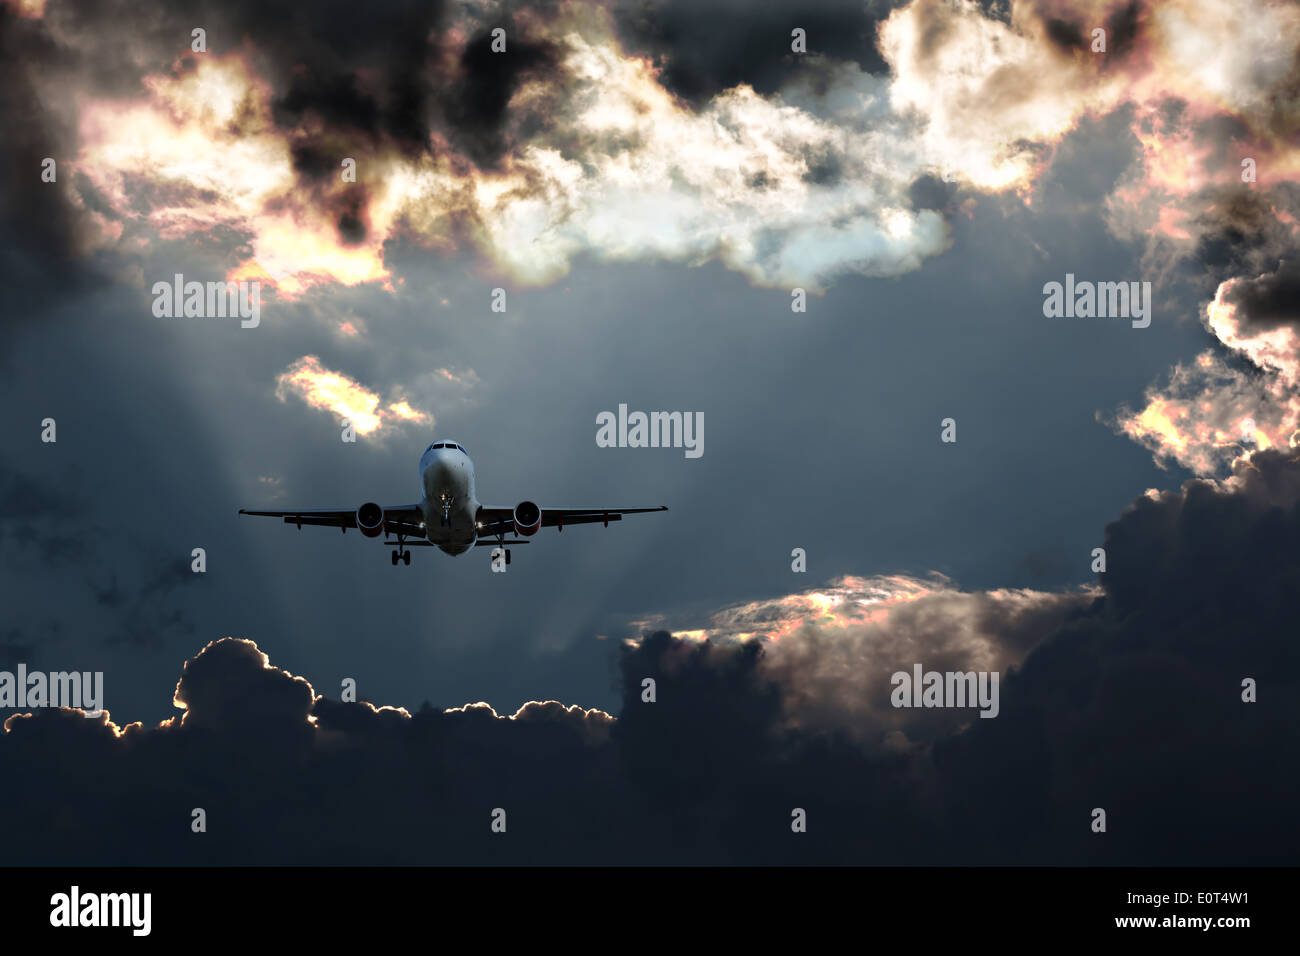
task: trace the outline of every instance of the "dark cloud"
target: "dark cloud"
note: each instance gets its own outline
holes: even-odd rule
[[[876,46],[876,26],[898,4],[884,0],[818,0],[784,8],[774,4],[754,4],[736,0],[702,4],[691,0],[635,0],[614,5],[614,15],[621,41],[629,52],[649,56],[662,70],[661,81],[667,89],[698,105],[720,92],[743,83],[766,95],[776,92],[789,80],[815,69],[816,55],[839,61],[856,63],[864,71],[878,75],[888,69]],[[796,27],[806,30],[808,56],[791,52],[792,32]]]
[[[94,533],[98,528],[87,524],[87,517],[80,496],[86,491],[82,475],[76,466],[64,472],[58,482],[39,479],[19,469],[13,458],[0,460],[4,475],[0,482],[0,545],[9,540],[18,546],[18,552],[25,561],[34,553],[47,565],[60,566],[69,564],[81,554],[83,542],[87,533]],[[33,448],[49,449],[52,453],[57,444],[46,445],[40,444],[38,422],[32,422],[29,438]]]
[[[1297,745],[1296,648],[1288,636],[1286,601],[1300,574],[1300,463],[1282,454],[1268,451],[1239,470],[1234,491],[1201,479],[1189,482],[1182,491],[1141,498],[1106,530],[1105,597],[1029,657],[1004,688],[1004,716],[935,747],[935,763],[951,784],[967,780],[969,788],[948,787],[955,813],[966,814],[985,849],[1019,860],[1047,860],[1039,841],[1050,841],[1075,861],[1131,863],[1157,859],[1197,863],[1276,862],[1295,858],[1298,831],[1286,822],[1284,808],[1300,791],[1300,775],[1281,765]],[[1105,838],[1076,827],[1072,817],[1105,807],[1112,825]],[[1241,681],[1250,676],[1279,696],[1266,705],[1241,702]],[[1044,806],[1055,806],[1069,818],[1044,814]]]
[[[1289,636],[1290,604],[1300,579],[1300,462],[1264,451],[1227,486],[1196,479],[1178,491],[1141,498],[1107,529],[1104,593],[1066,618],[1041,617],[1047,632],[1020,667],[1003,676],[1001,714],[907,754],[875,751],[837,733],[790,726],[783,715],[784,682],[766,668],[760,645],[696,643],[656,632],[620,651],[620,718],[551,702],[528,704],[512,719],[483,705],[406,712],[316,698],[307,682],[272,666],[250,641],[218,640],[187,664],[174,694],[187,711],[160,729],[128,728],[119,738],[103,723],[67,711],[12,718],[0,745],[0,772],[26,782],[10,812],[25,823],[6,840],[7,862],[588,863],[604,862],[1261,864],[1294,860],[1300,841],[1292,816],[1300,782],[1292,757],[1300,741],[1300,653]],[[795,807],[808,812],[809,832],[795,835],[788,825]],[[207,810],[208,833],[189,832],[193,807]],[[1242,703],[1241,680],[1259,681],[1259,703]],[[507,813],[507,833],[491,833],[491,813],[498,806]],[[1107,833],[1090,830],[1096,806],[1108,812]],[[655,679],[657,701],[642,702],[642,681]],[[95,781],[95,801],[84,800],[86,781]]]
[[[363,241],[367,234],[366,214],[367,204],[364,189],[354,192],[349,192],[340,197],[336,219],[339,233],[343,241],[354,244]]]
[[[200,55],[190,52],[191,29],[204,28],[210,55],[244,54],[271,86],[272,119],[280,128],[293,131],[292,159],[306,189],[315,189],[323,179],[337,175],[341,157],[393,152],[410,155],[429,150],[438,138],[476,163],[492,166],[509,146],[509,99],[527,77],[556,69],[556,54],[549,42],[529,37],[527,25],[508,15],[482,25],[444,3],[388,0],[362,5],[332,0],[309,11],[282,0],[200,4],[193,8],[157,10],[113,1],[78,8],[74,18],[62,0],[50,0],[44,19],[17,19],[6,5],[0,11],[0,79],[7,93],[0,115],[8,134],[0,168],[5,184],[0,196],[5,232],[0,238],[0,266],[12,287],[36,301],[43,293],[69,289],[64,263],[77,258],[81,245],[67,173],[56,186],[40,184],[40,160],[48,156],[64,162],[75,148],[72,103],[50,103],[35,95],[34,74],[60,72],[66,89],[94,89],[102,95],[139,95],[143,78],[152,73],[179,75],[194,69]],[[350,242],[365,234],[361,217],[345,210],[338,215],[340,233]],[[490,28],[507,29],[508,53],[490,52]]]
[[[1227,489],[1207,482],[1142,500],[1108,529],[1104,594],[982,625],[1029,654],[1003,684],[1002,715],[959,731],[942,724],[910,750],[891,752],[854,733],[851,719],[791,722],[795,671],[774,667],[770,648],[692,643],[655,633],[619,654],[620,718],[555,703],[528,703],[510,720],[482,705],[403,712],[321,698],[246,642],[215,642],[187,665],[176,691],[186,719],[117,736],[105,723],[59,711],[14,720],[0,740],[0,774],[25,782],[11,797],[6,863],[269,862],[1257,863],[1295,860],[1296,653],[1286,634],[1297,577],[1296,466],[1270,452]],[[753,351],[733,381],[711,365],[732,343],[715,338],[666,362],[653,343],[674,343],[707,302],[717,326],[754,323],[754,343],[775,334],[756,292],[717,294],[718,274],[602,268],[530,299],[542,336],[553,369],[582,353],[592,370],[617,369],[611,388],[703,404],[758,380],[773,383],[728,425],[732,436],[804,429],[834,408],[826,434],[806,434],[807,469],[826,478],[810,508],[820,516],[845,501],[869,501],[813,553],[824,566],[925,566],[935,555],[993,577],[1008,570],[984,554],[995,533],[1032,575],[1069,576],[1079,551],[999,521],[1037,512],[1024,501],[1102,500],[1118,469],[1088,470],[1087,437],[1035,416],[1070,401],[1064,390],[1044,400],[1042,369],[1019,388],[996,335],[973,338],[953,365],[933,360],[934,317],[961,300],[979,321],[1017,314],[1024,302],[979,301],[981,285],[1017,286],[1007,260],[1031,258],[1025,244],[1001,240],[988,205],[965,237],[980,256],[941,281],[931,272],[891,289],[854,283],[802,331],[807,343]],[[315,541],[244,549],[267,563],[227,569],[226,607],[203,609],[187,560],[131,537],[141,475],[152,471],[188,492],[157,511],[186,519],[166,533],[183,543],[231,534],[212,515],[249,485],[224,486],[228,473],[307,475],[294,494],[340,495],[384,480],[390,460],[370,457],[365,474],[344,472],[307,440],[297,421],[239,401],[312,345],[304,321],[286,354],[250,348],[233,371],[214,347],[152,351],[153,364],[127,361],[164,336],[101,320],[85,337],[85,369],[63,358],[79,344],[47,339],[48,383],[106,419],[154,368],[187,377],[155,433],[123,451],[126,478],[97,468],[95,492],[9,473],[0,495],[0,533],[21,561],[35,544],[83,562],[59,587],[105,604],[70,627],[130,659],[180,659],[174,634],[239,622],[271,632],[273,590],[299,632],[257,639],[283,663],[305,659],[327,675],[361,661],[386,682],[412,658],[410,637],[459,633],[489,649],[474,658],[435,644],[438,673],[483,668],[482,693],[494,700],[533,670],[578,684],[561,666],[525,656],[544,635],[591,632],[589,593],[617,573],[601,607],[619,620],[645,594],[721,593],[723,577],[699,555],[640,548],[643,539],[609,539],[604,552],[554,540],[573,593],[535,576],[530,589],[485,597],[468,577],[432,581],[419,600],[341,564],[314,563]],[[62,182],[41,192],[39,157],[67,155],[69,135],[33,96],[32,70],[61,70],[102,95],[137,94],[140,76],[193,64],[183,53],[196,20],[219,53],[249,45],[272,89],[276,122],[297,129],[292,158],[306,189],[336,175],[341,154],[451,147],[482,166],[496,163],[534,116],[509,108],[522,83],[560,68],[520,7],[505,14],[511,53],[491,56],[484,22],[452,38],[442,4],[300,7],[274,2],[145,13],[135,4],[50,2],[46,22],[17,22],[0,6],[7,141],[0,262],[14,315],[78,287],[62,261],[79,247]],[[873,30],[886,5],[817,3],[794,16],[748,6],[629,5],[615,17],[624,42],[663,65],[669,87],[696,103],[741,81],[768,93],[842,59],[879,73]],[[528,365],[481,323],[428,322],[428,300],[416,302],[417,322],[383,301],[336,288],[330,304],[394,326],[405,347],[435,339],[439,352],[375,346],[433,369],[476,353],[499,366],[497,405],[447,422],[478,427],[497,480],[537,481],[536,448],[547,448],[574,408],[550,409],[553,428],[516,413],[540,395]],[[859,469],[842,431],[863,428],[862,395],[821,390],[828,381],[920,388],[926,430],[936,419],[923,392],[995,420],[979,402],[994,371],[1015,403],[1015,445],[965,462],[967,480],[953,482],[951,463],[920,460],[910,412],[870,420],[872,458]],[[1288,236],[1269,205],[1296,213],[1293,186],[1232,190],[1201,215],[1203,261],[1218,275],[1278,274],[1276,283],[1246,282],[1240,305],[1263,323],[1290,314],[1278,253]],[[668,487],[689,503],[688,526],[732,511],[737,480],[755,501],[778,501],[787,490],[735,440],[707,482]],[[554,492],[577,474],[640,495],[622,458],[593,470],[584,459],[555,451]],[[47,653],[56,622],[4,632],[0,654]],[[367,235],[362,184],[328,211],[347,240]],[[428,282],[460,312],[484,290],[451,273]],[[947,208],[956,189],[922,176],[910,193],[916,208]],[[735,562],[725,588],[780,590],[780,577],[754,583],[754,562]],[[809,157],[809,179],[834,183],[843,161],[833,153]],[[617,334],[578,325],[591,310],[626,314]],[[920,316],[860,333],[863,302],[883,315]],[[1068,354],[1069,368],[1124,362],[1102,349]],[[135,178],[126,185],[143,213],[164,189]],[[329,604],[330,621],[302,598],[324,588],[353,598]],[[1097,208],[1111,176],[1081,179],[1075,190]],[[1012,471],[997,508],[980,476]],[[792,26],[808,29],[810,57],[788,53]],[[1069,463],[1082,458],[1089,485],[1070,495]],[[1260,704],[1240,703],[1241,677],[1261,680]],[[1111,813],[1108,835],[1087,829],[1092,806]],[[791,808],[809,811],[809,834],[790,833]],[[508,810],[508,834],[491,834],[488,813]],[[192,808],[208,811],[209,833],[190,832]],[[911,517],[942,500],[952,509],[928,522]],[[84,501],[109,529],[68,513]],[[63,48],[48,39],[47,24],[79,39]],[[657,703],[640,701],[644,677],[658,680]],[[112,211],[79,182],[87,210]],[[153,700],[165,703],[176,675],[169,669]],[[1109,160],[1090,148],[1078,157],[1105,171]],[[188,429],[187,402],[212,416]],[[401,366],[383,366],[365,380],[388,381]],[[906,475],[895,489],[881,482],[882,471]],[[1027,434],[1040,439],[1009,468]],[[212,463],[183,442],[215,448]],[[229,438],[256,432],[263,445]]]
[[[258,62],[274,82],[273,111],[278,125],[295,129],[311,117],[324,121],[330,134],[349,133],[370,142],[381,142],[409,153],[426,149],[432,122],[432,102],[439,78],[433,74],[432,64],[449,22],[448,3],[384,0],[359,6],[342,0],[330,0],[309,10],[281,0],[210,4],[203,19],[214,25],[209,31],[218,50],[233,50],[245,36],[253,42]],[[200,19],[187,11],[188,19]]]
[[[1295,325],[1300,323],[1300,258],[1281,263],[1276,271],[1253,278],[1244,278],[1236,282],[1225,294],[1226,300],[1237,306],[1245,329],[1255,326],[1267,329],[1283,325]]]
[[[979,6],[985,17],[1010,25],[1011,21],[1011,0],[976,0],[977,5]]]
[[[303,69],[294,73],[289,90],[272,104],[274,118],[279,125],[292,127],[298,124],[308,112],[314,112],[332,125],[350,127],[373,136],[382,124],[381,108],[374,97],[358,90],[358,77],[354,74],[317,78]],[[295,144],[295,161],[299,153],[308,158],[311,152],[307,144]]]
[[[1107,20],[1105,26],[1107,33],[1107,54],[1123,55],[1132,51],[1137,44],[1142,24],[1142,4],[1137,0],[1133,0],[1128,4],[1116,9]]]
[[[913,210],[931,209],[941,211],[950,211],[953,207],[957,188],[954,184],[944,183],[941,178],[928,174],[920,177],[909,186],[908,194]]]
[[[69,197],[71,177],[68,130],[47,113],[28,72],[58,62],[63,54],[34,20],[18,18],[7,3],[0,7],[0,103],[0,126],[4,131],[4,144],[0,151],[0,281],[7,291],[2,330],[42,312],[52,300],[92,288],[96,281],[68,264],[85,246],[79,233],[79,217]],[[56,182],[42,181],[45,159],[55,160]]]
[[[1229,278],[1258,275],[1276,270],[1279,260],[1293,257],[1294,239],[1289,225],[1278,217],[1281,211],[1293,217],[1300,211],[1300,190],[1292,183],[1281,183],[1265,192],[1246,184],[1209,191],[1195,220],[1198,234],[1195,256],[1198,263],[1205,268],[1205,280],[1210,288]]]
[[[1106,56],[1112,58],[1121,57],[1133,51],[1138,42],[1142,19],[1142,4],[1137,0],[1114,9],[1104,22],[1075,21],[1064,16],[1043,15],[1044,33],[1053,44],[1062,50],[1090,52],[1093,41],[1092,31],[1100,27],[1106,30]],[[1098,64],[1103,68],[1112,63],[1114,59],[1101,59]],[[1063,11],[1070,11],[1069,5],[1063,5]]]
[[[1048,39],[1061,48],[1072,50],[1084,47],[1084,34],[1079,25],[1061,19],[1049,17],[1044,22],[1045,31]]]
[[[212,644],[186,664],[175,691],[174,700],[185,708],[182,724],[198,729],[260,732],[263,728],[272,732],[292,727],[306,727],[315,696],[309,683],[268,665],[266,657],[250,641],[222,640]],[[237,694],[229,693],[232,687],[241,688]]]
[[[1293,578],[1298,565],[1296,500],[1300,500],[1300,464],[1279,452],[1258,453],[1247,467],[1239,468],[1237,478],[1242,490],[1230,493],[1211,481],[1191,481],[1180,491],[1139,498],[1124,516],[1107,527],[1106,546],[1109,572],[1103,576],[1109,603],[1121,617],[1140,611],[1155,626],[1193,619],[1196,614],[1211,613],[1220,621],[1252,619],[1259,611],[1259,603]],[[1162,642],[1174,636],[1165,627],[1157,626],[1141,637],[1142,643]],[[1244,636],[1223,650],[1237,653],[1253,641]]]
[[[507,107],[512,96],[528,77],[555,71],[559,61],[559,51],[550,42],[530,39],[512,20],[503,20],[485,26],[470,38],[460,55],[457,75],[444,88],[442,106],[454,144],[479,166],[493,167],[510,146],[506,137]],[[506,52],[492,52],[492,32],[502,28],[506,35]]]
[[[807,171],[802,178],[806,181],[818,185],[827,186],[834,185],[841,180],[844,170],[844,158],[832,149],[825,149],[815,153],[811,152],[807,159]]]

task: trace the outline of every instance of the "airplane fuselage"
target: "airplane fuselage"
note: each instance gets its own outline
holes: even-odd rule
[[[420,459],[419,470],[423,497],[419,506],[424,519],[424,529],[427,539],[446,553],[457,556],[473,547],[478,536],[476,522],[479,505],[475,492],[475,479],[473,461],[459,444],[451,441],[439,441],[431,444]]]
[[[566,526],[601,524],[606,527],[628,515],[667,510],[667,506],[640,508],[543,508],[529,499],[512,506],[483,505],[477,500],[474,464],[462,445],[445,440],[431,443],[418,461],[422,497],[414,504],[382,505],[371,499],[353,509],[329,510],[255,511],[240,509],[240,514],[279,518],[301,530],[304,525],[358,530],[363,537],[373,539],[382,535],[384,543],[394,545],[391,557],[394,566],[411,564],[411,551],[404,545],[420,543],[438,548],[449,555],[460,555],[477,546],[492,546],[493,572],[502,571],[511,563],[511,544],[524,544],[544,526],[562,532]]]

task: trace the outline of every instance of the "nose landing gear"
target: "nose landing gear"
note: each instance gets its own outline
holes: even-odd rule
[[[497,535],[498,539],[497,549],[503,552],[504,562],[507,567],[511,562],[511,550],[505,546],[505,540],[504,533]]]

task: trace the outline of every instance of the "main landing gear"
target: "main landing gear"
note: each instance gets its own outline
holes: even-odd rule
[[[411,562],[411,553],[408,548],[400,551],[394,550],[391,555],[392,565],[396,566],[400,559],[405,565],[409,566]]]

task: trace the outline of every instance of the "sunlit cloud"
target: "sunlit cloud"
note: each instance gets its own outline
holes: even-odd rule
[[[290,298],[322,284],[397,286],[384,260],[385,243],[404,235],[439,253],[469,244],[497,269],[524,283],[554,282],[582,255],[608,260],[720,261],[760,285],[823,288],[845,274],[893,275],[914,269],[950,242],[942,214],[913,206],[908,189],[920,176],[951,173],[967,191],[1030,193],[1058,143],[1084,119],[1130,106],[1141,155],[1124,187],[1145,220],[1127,228],[1191,236],[1188,224],[1161,206],[1235,174],[1195,125],[1223,117],[1240,127],[1238,143],[1276,180],[1300,175],[1300,158],[1276,120],[1292,62],[1300,14],[1290,3],[1261,2],[1246,14],[1228,0],[1162,0],[1137,9],[1137,25],[1105,54],[1092,54],[1085,43],[1090,27],[1113,22],[1125,5],[1024,0],[1010,5],[1006,23],[971,0],[912,0],[879,24],[877,42],[889,72],[876,76],[814,55],[815,70],[764,96],[743,83],[692,106],[666,89],[652,60],[624,50],[607,3],[575,0],[547,19],[525,16],[530,39],[555,51],[549,69],[526,75],[506,106],[530,122],[512,125],[508,149],[498,164],[480,165],[457,151],[454,138],[435,126],[424,149],[396,150],[390,143],[349,134],[330,161],[355,160],[356,180],[328,174],[304,179],[293,153],[303,142],[335,144],[327,119],[310,113],[278,126],[272,104],[285,94],[253,65],[275,55],[250,36],[242,50],[180,58],[166,72],[146,74],[133,97],[84,95],[74,104],[78,145],[72,163],[94,192],[73,199],[102,242],[130,252],[161,238],[221,237],[232,278],[262,278]],[[470,7],[453,16],[454,29],[429,39],[431,57],[454,64],[481,23]],[[46,25],[54,40],[72,48],[98,42],[57,22]],[[1072,49],[1051,36],[1052,21],[1079,31],[1081,43]],[[35,14],[41,4],[17,0],[17,8]]]
[[[286,124],[273,106],[285,96],[254,37],[237,51],[180,57],[164,71],[147,72],[131,95],[82,92],[65,118],[76,135],[70,200],[84,222],[82,240],[137,259],[162,242],[195,240],[221,257],[228,279],[262,281],[283,299],[338,285],[401,288],[384,257],[394,240],[410,241],[437,255],[469,251],[486,269],[523,285],[553,283],[581,260],[719,262],[760,286],[823,290],[845,275],[890,276],[914,270],[952,241],[944,213],[914,204],[911,187],[923,176],[955,180],[954,208],[969,216],[981,197],[1011,195],[1029,204],[1059,145],[1085,122],[1122,112],[1135,152],[1106,201],[1104,216],[1115,236],[1146,245],[1142,268],[1159,279],[1225,229],[1271,229],[1269,242],[1296,245],[1296,204],[1286,191],[1300,180],[1300,150],[1294,149],[1297,5],[1266,0],[1244,11],[1233,0],[1163,0],[1135,6],[1113,0],[1020,0],[1000,19],[974,0],[911,0],[878,24],[877,47],[888,70],[876,74],[819,55],[775,93],[740,84],[690,103],[668,89],[653,58],[626,50],[607,3],[574,0],[546,19],[522,14],[530,40],[548,48],[547,68],[522,74],[505,107],[504,150],[494,162],[477,162],[430,116],[427,142],[397,148],[383,136],[343,135],[357,174],[352,182],[327,167],[344,158],[328,119],[308,111]],[[1118,430],[1201,473],[1223,466],[1249,448],[1286,446],[1297,427],[1291,332],[1238,335],[1229,308],[1218,300],[1207,309],[1207,327],[1223,348],[1175,370],[1167,387],[1151,389],[1142,408],[1117,413]],[[403,395],[385,402],[361,385],[326,370],[295,369],[283,386],[375,433],[385,422],[424,421]],[[463,9],[448,32],[427,38],[434,62],[456,64],[481,25],[475,9]],[[306,175],[294,163],[304,142],[328,159],[326,173]],[[72,47],[97,42],[54,21],[34,25]],[[364,340],[370,330],[357,319],[331,316],[338,335]],[[442,368],[433,381],[473,387],[473,371]],[[1234,220],[1242,192],[1256,197],[1262,212],[1244,222]],[[1090,48],[1095,28],[1108,30],[1105,53]],[[1261,374],[1245,374],[1224,353],[1246,360]],[[42,5],[20,0],[18,7],[35,17]],[[1243,161],[1258,179],[1243,181]]]
[[[336,418],[349,420],[359,435],[375,434],[385,427],[398,423],[434,424],[434,416],[412,407],[406,399],[397,399],[384,405],[378,394],[343,374],[325,368],[316,356],[308,354],[294,363],[277,378],[276,397],[283,401],[294,394],[313,408],[331,412]]]
[[[1213,351],[1202,352],[1193,363],[1176,365],[1166,384],[1148,388],[1142,409],[1122,408],[1114,421],[1119,431],[1153,450],[1158,463],[1174,462],[1204,476],[1224,471],[1259,449],[1296,447],[1300,442],[1300,338],[1294,325],[1280,324],[1271,328],[1247,327],[1232,296],[1244,283],[1240,278],[1223,282],[1206,311],[1206,326],[1234,358],[1232,363]]]
[[[879,24],[878,43],[890,73],[869,75],[851,63],[820,63],[816,83],[801,79],[766,97],[741,84],[694,108],[666,90],[652,62],[623,50],[605,5],[589,1],[567,5],[554,20],[529,19],[529,30],[556,50],[554,70],[526,77],[508,107],[542,119],[516,131],[511,150],[489,169],[468,160],[436,129],[426,151],[400,152],[361,139],[348,149],[358,168],[355,183],[330,175],[304,182],[292,162],[294,144],[323,131],[310,124],[281,128],[271,116],[276,90],[254,69],[251,51],[205,55],[143,79],[143,95],[128,99],[85,98],[78,106],[79,148],[75,162],[103,201],[82,203],[106,244],[227,232],[247,239],[231,278],[262,278],[290,298],[322,283],[396,285],[384,261],[384,243],[404,234],[436,252],[470,244],[496,268],[523,283],[551,283],[583,255],[609,261],[668,259],[693,264],[717,259],[759,285],[824,288],[845,274],[894,275],[914,269],[950,242],[942,214],[913,207],[908,190],[919,176],[952,174],[965,190],[1029,195],[1060,141],[1084,119],[1131,106],[1140,153],[1116,206],[1117,225],[1133,233],[1192,238],[1187,217],[1166,207],[1236,174],[1196,126],[1223,117],[1242,127],[1240,144],[1276,178],[1300,175],[1297,152],[1265,122],[1288,71],[1300,15],[1288,4],[1260,3],[1246,16],[1230,3],[1166,0],[1142,11],[1140,29],[1127,48],[1098,55],[1053,43],[1046,24],[1054,16],[1080,28],[1112,20],[1119,4],[1015,3],[1005,24],[970,0],[913,0]],[[473,30],[457,29],[443,38],[443,54],[453,60]],[[361,232],[345,239],[344,219]]]
[[[43,713],[55,712],[75,718],[79,721],[90,721],[90,726],[100,726],[110,735],[115,738],[120,738],[127,734],[142,730],[143,724],[139,720],[120,726],[111,720],[110,712],[106,709],[101,708],[98,713],[92,714],[82,707],[61,706],[54,708],[41,708]],[[4,733],[14,732],[20,721],[37,719],[37,713],[30,711],[13,713],[0,724]]]
[[[2,5],[7,7],[19,17],[33,19],[41,19],[45,14],[46,0],[4,0]]]
[[[276,286],[281,295],[289,298],[322,281],[348,285],[386,280],[389,275],[382,262],[382,237],[354,245],[343,242],[328,199],[344,190],[343,182],[319,196],[302,189],[292,166],[289,134],[275,127],[271,117],[271,90],[241,54],[199,57],[192,68],[176,67],[176,76],[146,76],[144,98],[129,100],[86,99],[79,108],[80,149],[73,164],[117,215],[119,235],[122,222],[151,238],[177,239],[224,230],[247,237],[252,255],[234,265],[227,275],[231,280],[256,279]]]
[[[898,574],[872,577],[844,576],[807,590],[727,607],[709,615],[703,626],[678,628],[664,616],[629,623],[638,632],[665,628],[684,640],[722,642],[757,640],[763,644],[762,671],[780,684],[788,718],[794,725],[839,729],[873,742],[900,748],[943,727],[950,730],[971,717],[965,713],[925,714],[898,711],[889,704],[890,675],[918,663],[935,670],[1003,672],[1020,663],[1037,642],[1074,611],[1094,600],[1096,588],[1058,594],[1018,588],[966,593],[938,574],[925,579]]]
[[[479,384],[479,377],[473,369],[469,368],[460,369],[438,368],[433,372],[436,376],[451,384],[467,387],[471,387]]]
[[[868,578],[846,575],[822,587],[775,598],[737,604],[712,613],[706,625],[698,628],[671,628],[675,636],[697,640],[754,640],[777,641],[805,625],[845,627],[885,619],[893,607],[943,590],[945,579],[937,575],[930,581],[902,575],[893,575]],[[660,616],[628,622],[636,632],[668,626],[669,622]]]

